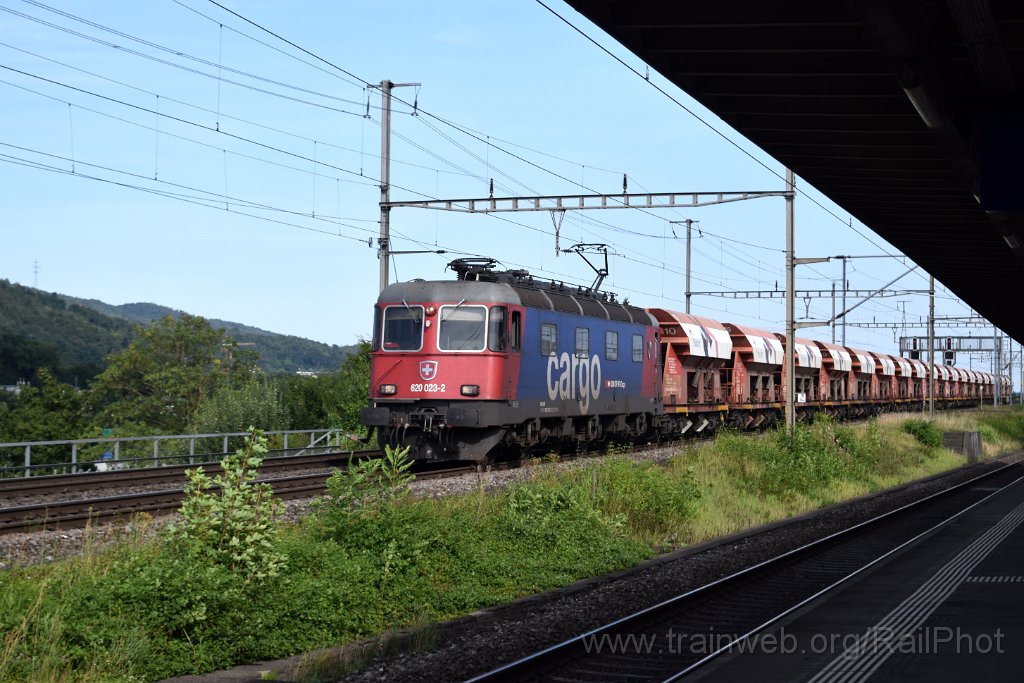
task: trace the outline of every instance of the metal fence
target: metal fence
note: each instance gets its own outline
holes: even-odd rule
[[[214,434],[165,435],[137,437],[107,437],[87,439],[0,443],[0,477],[71,473],[174,464],[191,464],[219,459],[241,447],[249,433],[245,432]],[[354,438],[338,429],[265,431],[271,455],[281,456],[313,454],[341,448],[349,449],[360,445]]]

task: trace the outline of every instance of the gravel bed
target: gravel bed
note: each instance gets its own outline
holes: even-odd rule
[[[15,533],[0,535],[0,570],[47,563],[75,556],[87,551],[99,550],[121,541],[135,541],[154,534],[170,523],[180,521],[180,514],[174,513],[124,522],[110,522],[83,528]],[[278,519],[286,521],[296,521],[307,513],[312,503],[311,499],[284,501],[284,509]]]
[[[423,497],[439,497],[460,493],[467,493],[479,490],[490,491],[498,490],[513,484],[526,482],[543,471],[547,471],[553,468],[558,471],[565,471],[590,467],[597,461],[609,457],[623,457],[623,456],[591,455],[550,461],[546,459],[536,459],[515,467],[504,469],[488,469],[481,471],[435,479],[426,479],[414,481],[411,488],[413,494]],[[673,445],[633,451],[624,456],[636,461],[663,462],[680,453],[678,445]]]

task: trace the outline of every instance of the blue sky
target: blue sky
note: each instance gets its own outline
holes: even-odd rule
[[[148,3],[0,0],[0,189],[4,205],[0,277],[48,290],[115,303],[147,301],[330,343],[348,344],[367,336],[379,281],[376,249],[366,245],[378,233],[380,98],[365,82],[419,82],[421,86],[397,89],[392,140],[392,199],[484,197],[493,177],[496,196],[621,192],[624,173],[631,192],[780,190],[782,167],[652,71],[648,82],[612,59],[533,0],[500,3],[459,1],[227,2],[222,5],[309,52],[305,53],[206,0],[154,0]],[[694,291],[783,288],[784,200],[759,200],[692,210],[569,212],[562,226],[562,247],[577,241],[609,243],[613,252],[607,288],[637,304],[683,310],[684,231],[669,221],[699,220],[693,255]],[[445,263],[459,255],[488,255],[541,276],[589,284],[594,275],[576,255],[556,256],[552,223],[547,212],[489,216],[395,208],[391,215],[395,250],[448,249],[452,254],[395,256],[392,278],[446,278]],[[799,178],[796,223],[798,256],[898,253]],[[697,295],[694,314],[780,331],[785,325],[782,300],[745,302]],[[852,321],[916,319],[927,314],[927,297],[911,295],[866,303],[850,316]],[[908,268],[901,259],[851,261],[847,278],[855,289],[877,288]],[[646,66],[562,3],[550,6],[642,73]],[[848,345],[895,353],[892,329],[847,329]],[[842,267],[836,262],[799,268],[798,288],[829,289]],[[939,315],[961,315],[969,310],[939,288]],[[905,288],[927,289],[927,276],[919,272],[899,282]],[[811,318],[829,317],[831,301],[813,300]],[[829,339],[828,328],[804,331],[806,336]],[[658,84],[687,109],[656,90]]]

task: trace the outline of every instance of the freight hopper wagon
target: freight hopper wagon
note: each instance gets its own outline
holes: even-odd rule
[[[848,384],[852,363],[849,351],[844,347],[824,342],[816,342],[822,356],[821,378],[820,383],[821,388],[822,412],[837,417],[845,417],[848,403]]]
[[[724,371],[727,401],[730,405],[730,424],[740,428],[769,426],[783,420],[784,398],[780,383],[784,354],[782,344],[773,333],[734,324],[727,323],[723,326],[730,334],[733,344],[733,356]]]
[[[725,326],[716,321],[658,308],[646,309],[657,322],[660,330],[662,369],[662,402],[664,414],[661,420],[661,432],[667,436],[680,436],[713,431],[727,419],[729,414],[728,398],[729,384],[727,380],[723,381],[724,370],[732,365],[733,342]]]
[[[794,382],[795,402],[798,420],[808,420],[812,414],[820,410],[822,370],[823,360],[821,351],[813,341],[807,339],[795,338],[794,351],[795,378]],[[776,333],[784,352],[786,348],[786,335]],[[785,387],[786,379],[784,366],[779,376],[780,386]]]
[[[911,383],[913,382],[914,372],[913,366],[910,361],[901,357],[896,357],[896,403],[898,410],[906,410],[912,402],[911,395]]]

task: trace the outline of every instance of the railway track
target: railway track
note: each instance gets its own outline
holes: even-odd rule
[[[222,471],[217,461],[188,465],[142,468],[101,473],[83,473],[0,480],[0,534],[74,528],[111,521],[126,520],[133,514],[144,512],[154,515],[173,513],[179,508],[183,497],[183,488],[178,487],[108,495],[84,495],[76,499],[55,499],[40,503],[17,504],[17,498],[72,496],[78,493],[89,494],[117,488],[146,487],[165,482],[183,484],[185,470],[201,466],[213,477]],[[382,456],[382,451],[367,449],[306,456],[267,458],[260,466],[262,475],[258,481],[270,483],[279,499],[296,499],[316,496],[326,491],[325,482],[331,473],[330,468],[347,466],[353,460]],[[412,471],[418,480],[448,477],[476,471],[476,464],[464,461],[415,462]],[[528,460],[496,462],[488,466],[492,470],[512,469],[523,465]],[[605,455],[597,450],[558,456],[562,461]],[[286,476],[272,473],[301,468],[316,468],[318,471]],[[662,447],[662,443],[634,447],[639,451]]]
[[[183,486],[159,490],[106,496],[96,496],[74,500],[59,500],[33,504],[0,507],[0,534],[74,528],[80,528],[87,525],[127,519],[141,511],[155,516],[178,511],[184,496]],[[289,476],[262,477],[257,481],[269,483],[277,497],[286,500],[313,497],[326,491],[325,482],[332,472],[329,468],[348,465],[350,452],[276,459],[283,462],[271,463],[270,469],[294,468],[298,466],[319,467],[319,471]],[[93,480],[94,474],[60,475],[60,479],[72,479],[64,482],[24,482],[37,484],[32,492],[62,493],[69,487],[91,487],[135,485],[141,481],[149,484],[167,481],[184,482],[184,470],[196,466],[186,466],[176,473],[133,470],[126,474],[142,474],[142,477],[110,476],[116,473],[95,473],[102,476]],[[435,466],[418,467],[417,479],[439,478],[474,471],[474,465],[462,465],[440,469]],[[374,457],[379,451],[356,451],[355,457]],[[211,474],[219,473],[219,465],[212,463]],[[265,470],[269,461],[265,461],[260,470]],[[166,471],[172,468],[146,468]],[[17,489],[8,486],[7,492]]]
[[[175,511],[180,507],[184,494],[183,488],[173,488],[164,490],[64,501],[0,508],[0,534],[30,531],[78,528],[91,524],[128,519],[134,514],[145,512],[154,515],[167,514]],[[265,479],[273,488],[275,495],[283,499],[292,499],[316,495],[325,490],[325,481],[330,475],[329,471],[320,473]]]
[[[105,472],[84,472],[72,474],[46,475],[31,477],[16,477],[0,479],[0,501],[8,501],[14,498],[40,494],[61,493],[117,486],[181,481],[186,470],[202,466],[206,472],[212,476],[221,473],[219,461],[208,461],[185,465],[174,465],[116,470]],[[260,467],[262,472],[280,471],[308,467],[328,467],[346,465],[349,460],[381,456],[381,450],[364,450],[341,451],[311,455],[273,457],[265,458]]]
[[[1024,465],[1013,463],[933,495],[871,519],[626,616],[471,679],[475,681],[630,681],[675,681],[699,670],[721,653],[738,649],[743,642],[826,592],[855,577],[883,559],[1023,478]],[[693,637],[704,637],[715,646],[696,652],[683,647],[673,648],[672,643],[690,642]]]

